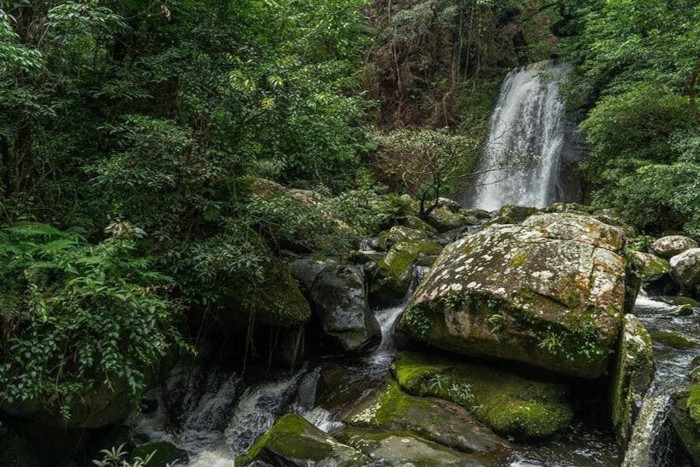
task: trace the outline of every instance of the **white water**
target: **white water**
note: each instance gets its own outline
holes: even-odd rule
[[[321,369],[304,367],[298,371],[270,381],[265,381],[243,388],[243,381],[236,375],[197,366],[178,365],[166,382],[166,391],[155,394],[159,403],[157,412],[143,416],[134,423],[135,432],[151,441],[166,440],[189,452],[190,458],[189,467],[230,467],[237,456],[243,454],[285,413],[298,413],[321,430],[328,432],[343,427],[338,415],[314,404],[317,385]],[[394,328],[410,297],[414,288],[429,268],[415,267],[412,286],[402,304],[376,312],[382,335],[382,341],[373,353],[357,362],[357,370],[365,374],[368,380],[387,374],[396,351],[393,339]],[[168,416],[165,412],[166,400],[183,398],[183,417],[182,429],[176,430],[169,426]]]
[[[568,73],[570,66],[541,62],[514,70],[507,77],[502,87],[497,106],[492,116],[487,146],[480,165],[476,191],[472,206],[492,211],[506,204],[540,207],[544,207],[558,201],[557,186],[561,160],[567,134],[563,105],[559,98],[559,82]]]

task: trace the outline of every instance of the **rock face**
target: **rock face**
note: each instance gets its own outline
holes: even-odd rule
[[[362,451],[375,461],[368,466],[397,467],[420,466],[467,467],[477,467],[484,464],[467,454],[450,449],[410,433],[402,432],[380,432],[352,428],[342,431],[338,436],[340,440]]]
[[[314,310],[318,316],[325,334],[334,338],[343,351],[353,352],[370,349],[377,346],[381,338],[381,331],[378,321],[370,309],[363,270],[358,266],[342,264],[327,264],[318,274],[310,287],[309,296]]]
[[[492,451],[505,445],[492,432],[477,422],[469,412],[458,405],[448,401],[432,398],[424,398],[405,394],[395,382],[389,382],[380,388],[371,396],[360,404],[343,420],[348,426],[378,430],[382,432],[411,432],[421,437],[448,447],[467,452],[487,452]]]
[[[485,356],[517,361],[553,371],[586,378],[596,378],[604,374],[621,326],[626,297],[626,261],[622,254],[627,239],[620,230],[588,216],[575,213],[553,213],[531,216],[520,225],[493,225],[466,237],[446,247],[414,295],[399,324],[399,330],[435,347],[470,356]]]
[[[450,400],[472,411],[478,420],[482,422],[499,434],[520,441],[538,440],[549,437],[567,428],[573,418],[573,409],[568,403],[569,390],[565,385],[520,376],[482,364],[466,363],[433,355],[403,352],[395,365],[395,373],[400,386],[411,394],[422,396],[432,396]]]
[[[616,368],[613,381],[612,406],[612,420],[619,439],[624,446],[629,440],[632,428],[642,404],[643,399],[654,377],[655,365],[651,337],[642,323],[634,315],[625,315],[617,356]]]
[[[700,465],[700,384],[695,384],[686,392],[682,392],[674,396],[671,414],[671,421],[679,439],[695,465]]]
[[[700,248],[692,248],[672,257],[670,263],[674,276],[684,290],[690,293],[700,297]]]
[[[663,258],[668,259],[690,249],[697,248],[698,244],[693,239],[683,236],[677,235],[673,235],[660,238],[654,242],[652,244],[650,248],[655,254]]]
[[[289,414],[284,416],[264,435],[256,442],[246,455],[236,459],[235,465],[246,466],[256,461],[266,462],[273,465],[298,466],[316,465],[321,466],[345,466],[349,467],[369,464],[369,459],[359,451],[351,447],[340,443],[298,415],[294,414]]]

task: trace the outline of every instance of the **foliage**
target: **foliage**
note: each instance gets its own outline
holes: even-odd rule
[[[694,237],[698,235],[698,149],[700,122],[696,101],[696,88],[700,67],[695,47],[700,39],[700,5],[684,0],[619,0],[611,1],[589,0],[573,8],[579,19],[579,34],[569,40],[569,54],[580,62],[577,72],[567,90],[568,108],[575,108],[597,101],[582,126],[591,147],[591,156],[583,168],[591,185],[593,201],[597,206],[616,207],[636,226],[646,232],[656,234],[669,230],[683,230]]]
[[[0,400],[6,403],[39,401],[59,404],[66,418],[70,418],[69,406],[97,387],[125,388],[136,401],[147,384],[149,375],[156,371],[164,357],[186,347],[178,331],[178,304],[164,295],[169,285],[169,279],[153,270],[150,259],[135,255],[134,239],[129,238],[131,229],[115,229],[116,235],[96,246],[90,245],[74,234],[59,231],[45,225],[23,223],[4,229],[0,235],[0,253],[3,257],[0,279],[3,290],[3,308],[0,323],[2,333],[0,377],[4,383],[0,391]]]
[[[150,453],[145,459],[138,457],[132,461],[128,461],[124,458],[129,454],[124,449],[123,443],[122,445],[100,451],[103,456],[102,460],[93,460],[92,464],[98,467],[143,467],[147,466],[155,454],[155,452]]]
[[[398,189],[405,191],[420,202],[419,216],[426,217],[438,206],[438,198],[447,192],[453,191],[462,184],[461,175],[468,172],[465,160],[471,161],[472,170],[478,155],[479,141],[466,136],[440,131],[424,129],[420,130],[398,130],[376,136],[379,146],[373,161],[375,169],[382,178]]]

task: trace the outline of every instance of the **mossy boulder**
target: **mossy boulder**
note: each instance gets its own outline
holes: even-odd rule
[[[375,462],[369,465],[400,467],[415,466],[426,467],[475,467],[484,465],[472,456],[446,447],[408,432],[381,432],[351,427],[345,429],[337,435],[339,440],[362,451]]]
[[[410,432],[429,440],[461,451],[474,452],[488,452],[503,447],[503,443],[487,428],[480,424],[467,410],[455,403],[435,398],[418,397],[404,393],[394,381],[389,381],[355,407],[343,420],[349,426],[366,428],[387,432],[397,431]]]
[[[432,396],[453,401],[472,411],[477,418],[499,434],[520,441],[530,441],[549,437],[567,428],[573,419],[573,410],[569,402],[569,390],[565,385],[516,375],[510,372],[482,364],[464,362],[454,359],[410,352],[403,352],[395,364],[395,374],[400,386],[412,394],[423,396]]]
[[[504,205],[497,211],[495,219],[501,219],[500,223],[512,223],[516,224],[522,222],[529,217],[540,212],[540,209],[532,207],[512,205]]]
[[[480,212],[472,212],[466,211],[455,201],[444,198],[440,198],[436,207],[428,213],[427,222],[439,232],[445,232],[467,226],[474,226],[482,223]]]
[[[130,457],[132,462],[138,458],[145,460],[151,456],[147,466],[150,467],[167,467],[171,465],[186,465],[189,460],[187,452],[168,442],[162,441],[144,444],[137,446],[132,450]]]
[[[642,323],[634,315],[625,315],[617,355],[617,362],[612,384],[612,421],[618,437],[622,444],[626,445],[630,438],[633,426],[642,404],[645,395],[653,379],[655,371],[655,364],[651,337]]]
[[[305,324],[311,318],[311,308],[294,279],[287,265],[273,254],[262,239],[251,230],[248,234],[254,239],[257,246],[258,252],[262,254],[263,260],[260,264],[263,270],[264,283],[254,287],[250,285],[250,281],[244,277],[231,278],[230,282],[221,286],[224,296],[224,307],[213,315],[216,322],[227,329],[237,328],[253,314],[257,322],[267,325],[289,327]]]
[[[694,248],[698,248],[697,242],[691,238],[679,235],[671,235],[660,238],[652,243],[650,247],[651,251],[662,258],[669,259],[683,252]]]
[[[278,420],[276,424],[256,442],[246,454],[237,458],[235,466],[246,466],[256,461],[268,462],[274,465],[297,466],[317,465],[338,466],[355,466],[369,463],[369,459],[357,449],[340,443],[326,433],[317,428],[302,417],[295,414],[287,414]]]
[[[439,232],[436,229],[426,222],[418,217],[413,215],[409,215],[404,217],[399,220],[400,225],[407,227],[411,229],[420,231],[425,233],[429,236],[435,235]]]
[[[446,247],[413,296],[397,328],[418,340],[436,347],[468,356],[493,357],[515,361],[578,377],[597,378],[605,373],[620,331],[625,305],[634,303],[637,288],[628,285],[626,258],[623,253],[626,239],[622,232],[589,216],[573,213],[553,213],[531,216],[520,225],[493,225],[469,235]]]
[[[663,277],[671,274],[671,267],[669,261],[652,254],[637,252],[634,254],[640,263],[642,267],[641,277],[644,284],[648,284],[663,278]]]
[[[391,229],[380,233],[377,239],[377,245],[380,249],[385,251],[389,249],[394,245],[400,242],[407,242],[427,239],[429,235],[428,231],[415,229],[403,226],[393,226]]]
[[[694,465],[700,465],[700,384],[694,384],[689,390],[680,392],[674,396],[671,413],[671,421],[675,431],[681,443],[694,463]]]
[[[700,342],[691,339],[681,334],[670,331],[656,331],[651,334],[654,341],[661,343],[676,349],[690,349],[699,346]]]
[[[28,440],[20,433],[0,424],[0,466],[5,467],[40,467],[42,464],[35,450]]]
[[[380,261],[371,281],[370,290],[370,298],[374,306],[391,306],[397,304],[403,299],[411,284],[413,266],[421,256],[438,254],[442,249],[441,245],[429,240],[416,240],[414,241],[403,241],[392,246],[386,256]]]
[[[683,291],[700,298],[700,248],[692,248],[672,257],[670,261],[670,265],[672,269],[674,278],[678,281]]]

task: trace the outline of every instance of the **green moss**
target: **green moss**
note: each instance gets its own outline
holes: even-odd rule
[[[520,440],[529,440],[546,438],[567,427],[572,420],[573,414],[571,407],[567,403],[568,391],[564,385],[527,379],[480,364],[468,363],[415,353],[403,352],[395,365],[395,373],[400,386],[413,394],[424,396],[433,396],[453,401],[472,411],[478,419],[500,434]],[[469,394],[455,390],[460,388],[468,388]]]
[[[680,440],[693,461],[695,465],[700,465],[700,423],[695,419],[691,417],[689,405],[696,405],[697,398],[693,396],[694,403],[692,404],[690,394],[681,392],[675,396],[673,402],[673,407],[671,413],[671,421]],[[691,392],[697,392],[696,386],[691,387]]]
[[[689,391],[689,395],[686,404],[690,416],[693,421],[700,427],[700,383],[692,386]]]
[[[421,255],[438,255],[443,248],[435,242],[427,240],[411,240],[397,243],[391,248],[386,256],[379,262],[379,266],[374,278],[370,291],[374,294],[382,293],[400,299],[407,290],[410,284],[412,278],[411,271],[411,267]]]
[[[247,454],[240,456],[236,459],[236,466],[244,466],[256,460],[261,460],[265,451],[270,451],[274,457],[279,456],[283,458],[315,463],[325,460],[329,462],[333,459],[333,465],[352,465],[361,464],[365,459],[360,453],[349,447],[342,445],[322,431],[317,428],[300,416],[295,414],[287,414],[278,420],[276,424],[253,445]]]
[[[526,254],[522,252],[518,252],[509,260],[509,264],[514,267],[518,267],[523,265],[527,263],[528,259],[527,255]]]
[[[674,348],[679,349],[689,349],[698,346],[698,343],[683,336],[679,334],[673,332],[665,331],[659,331],[651,333],[653,340],[660,342]]]

